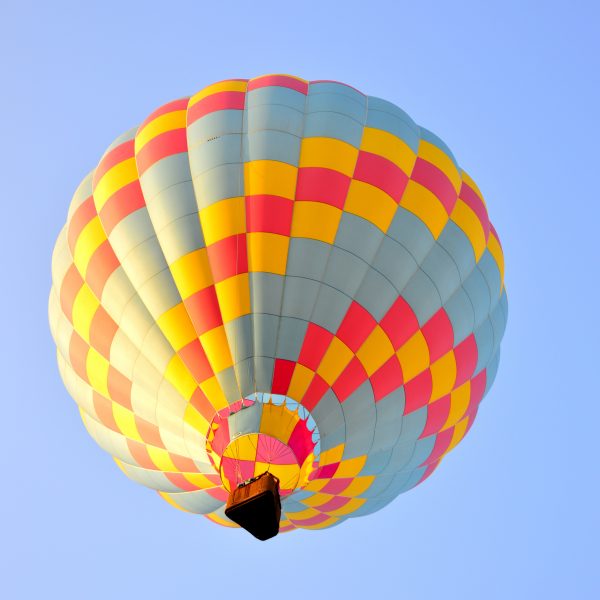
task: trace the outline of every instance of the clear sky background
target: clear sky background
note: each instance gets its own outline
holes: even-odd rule
[[[441,2],[422,1],[133,2],[0,2],[1,240],[2,279],[0,297],[2,370],[0,536],[0,596],[4,598],[222,598],[226,597],[472,599],[599,598],[598,337],[599,118],[599,15],[595,2]],[[394,102],[448,143],[461,164],[479,184],[505,249],[509,316],[498,377],[470,433],[430,479],[373,516],[351,520],[336,529],[289,533],[266,543],[168,507],[156,494],[128,480],[85,432],[75,405],[60,381],[47,320],[51,252],[74,189],[115,137],[144,119],[155,107],[226,77],[250,77],[283,71],[309,79],[337,79]]]

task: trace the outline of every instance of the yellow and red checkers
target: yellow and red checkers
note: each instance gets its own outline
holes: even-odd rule
[[[246,434],[238,437],[227,446],[222,456],[220,470],[221,478],[226,489],[230,490],[247,480],[268,471],[280,480],[280,492],[282,496],[289,494],[295,490],[300,474],[300,465],[290,448],[275,438],[264,434]]]
[[[428,478],[472,427],[482,400],[495,379],[508,310],[502,246],[480,189],[442,140],[391,103],[339,82],[273,74],[250,79],[226,79],[157,108],[139,125],[117,138],[77,188],[53,254],[49,315],[61,377],[76,402],[88,432],[131,479],[157,491],[170,505],[231,527],[223,511],[231,488],[268,470],[279,478],[282,492],[282,531],[323,528],[375,511]]]

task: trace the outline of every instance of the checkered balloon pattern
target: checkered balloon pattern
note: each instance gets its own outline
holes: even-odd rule
[[[467,433],[496,374],[507,312],[502,249],[479,190],[438,136],[415,124],[399,107],[338,82],[305,80],[287,75],[268,75],[249,80],[225,80],[158,108],[143,123],[117,138],[75,193],[53,254],[49,317],[63,383],[76,402],[88,432],[129,478],[155,490],[172,506],[233,527],[223,512],[230,488],[267,470],[278,475],[282,489],[282,531],[325,528],[378,510],[406,491],[424,481]]]

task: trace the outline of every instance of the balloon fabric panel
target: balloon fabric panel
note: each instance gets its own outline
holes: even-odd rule
[[[287,75],[270,75],[248,80],[226,80],[160,107],[138,127],[118,137],[76,191],[53,255],[49,316],[63,382],[77,403],[88,432],[131,479],[155,490],[173,506],[233,527],[223,512],[230,488],[269,469],[282,481],[282,530],[327,528],[354,516],[369,515],[427,478],[467,433],[495,376],[507,314],[502,248],[479,189],[439,138],[417,124],[397,106],[338,82],[305,80]]]

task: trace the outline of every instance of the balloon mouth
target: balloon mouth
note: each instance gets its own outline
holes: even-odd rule
[[[301,465],[290,447],[274,437],[260,433],[252,433],[237,437],[228,444],[222,456],[219,471],[224,488],[230,492],[249,480],[268,472],[279,480],[280,484],[279,489],[281,496],[289,495],[296,489],[300,475]]]
[[[207,436],[206,449],[211,463],[220,476],[224,488],[230,492],[249,480],[268,472],[279,480],[279,491],[283,497],[306,485],[317,466],[320,446],[318,429],[310,413],[291,399],[284,397],[277,398],[266,394],[255,394],[235,403],[217,413],[211,422]]]

